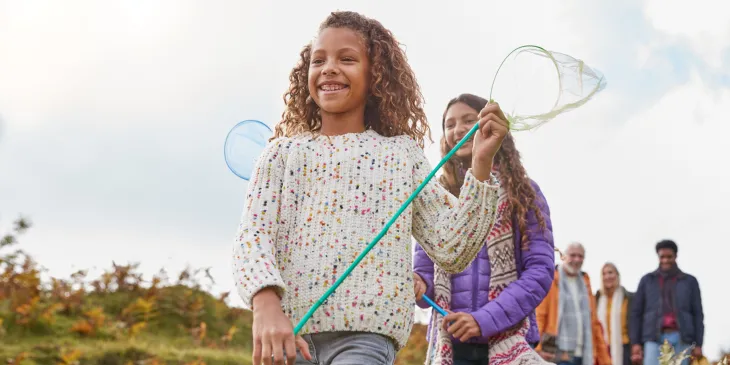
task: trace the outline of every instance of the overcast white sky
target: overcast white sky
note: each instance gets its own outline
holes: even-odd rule
[[[556,242],[561,247],[576,239],[588,246],[586,268],[597,288],[600,268],[605,261],[616,261],[628,289],[634,290],[641,275],[657,267],[653,245],[662,238],[672,238],[680,245],[679,266],[699,278],[706,312],[706,352],[714,358],[722,347],[730,347],[727,283],[725,279],[728,248],[725,233],[730,202],[729,144],[724,143],[730,131],[730,13],[715,1],[620,0],[589,5],[581,1],[437,1],[357,1],[277,2],[277,6],[258,1],[131,0],[125,2],[0,0],[0,229],[22,212],[36,224],[21,242],[53,275],[65,276],[78,268],[107,267],[112,262],[140,261],[148,275],[164,266],[175,273],[189,263],[196,267],[212,266],[217,291],[231,290],[230,252],[244,200],[245,183],[228,171],[221,152],[227,131],[239,120],[259,119],[273,125],[283,111],[281,97],[300,49],[315,34],[318,24],[333,10],[356,10],[381,21],[403,42],[424,93],[436,141],[440,136],[440,116],[448,99],[465,91],[486,96],[496,66],[511,49],[527,42],[579,57],[605,74],[609,87],[591,103],[535,131],[515,135],[529,173],[541,186],[551,206]],[[439,160],[435,144],[426,150],[433,164]]]

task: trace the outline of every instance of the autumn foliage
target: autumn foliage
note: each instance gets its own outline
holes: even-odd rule
[[[230,307],[225,303],[230,293],[226,292],[214,297],[203,289],[214,282],[209,270],[188,268],[171,278],[164,269],[146,280],[140,272],[138,262],[122,265],[112,262],[109,269],[91,278],[87,270],[80,270],[65,278],[51,277],[42,281],[41,274],[45,272],[33,258],[18,247],[18,238],[31,227],[26,219],[17,219],[10,233],[0,239],[0,360],[12,365],[26,364],[171,365],[249,364],[251,357],[251,313],[241,308]],[[415,324],[407,346],[398,352],[396,364],[423,364],[428,344],[425,337],[426,326]]]
[[[29,254],[16,248],[18,239],[31,225],[26,219],[20,219],[15,222],[11,233],[4,236],[0,242],[0,342],[32,338],[59,338],[68,337],[77,342],[86,340],[129,342],[141,337],[164,336],[176,345],[211,349],[238,348],[244,353],[250,353],[250,341],[240,333],[250,333],[250,313],[240,309],[229,307],[225,302],[228,292],[216,298],[201,289],[201,282],[214,280],[206,270],[186,269],[171,281],[164,269],[147,282],[138,271],[138,264],[120,265],[113,263],[110,269],[95,278],[89,278],[86,271],[77,271],[69,279],[51,278],[45,284],[41,280],[42,270]],[[28,363],[35,357],[38,363],[45,363],[49,358],[55,364],[105,363],[109,362],[90,358],[82,351],[72,346],[41,347],[11,355],[7,362],[15,364]],[[203,359],[193,359],[180,364],[206,364]],[[144,363],[166,363],[152,356]]]

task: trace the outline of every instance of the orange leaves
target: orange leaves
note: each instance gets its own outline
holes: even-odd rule
[[[144,279],[137,264],[120,265],[113,262],[111,268],[93,278],[83,269],[66,278],[51,278],[41,281],[41,268],[31,257],[20,250],[13,250],[18,241],[17,234],[26,228],[22,228],[11,234],[0,237],[0,342],[7,338],[31,338],[39,335],[48,336],[48,349],[39,357],[37,349],[26,350],[32,362],[69,365],[96,360],[99,351],[107,351],[88,344],[130,341],[138,337],[143,337],[140,343],[146,343],[148,338],[193,347],[246,349],[249,344],[248,337],[239,333],[249,334],[252,314],[240,308],[232,308],[226,303],[230,292],[212,294],[208,292],[215,282],[209,269],[196,270],[188,268],[170,280],[164,269],[148,280]],[[30,359],[14,353],[8,355],[7,363],[16,364]],[[149,353],[144,363],[163,365],[163,359]],[[78,349],[64,349],[70,343],[79,343]],[[109,351],[109,356],[116,358],[125,354]],[[189,365],[203,365],[203,358],[189,363]],[[27,227],[25,222],[16,225]],[[126,364],[126,358],[119,364]]]
[[[79,360],[82,356],[82,352],[77,349],[72,349],[68,350],[62,350],[60,357],[60,361],[56,364],[61,365],[75,365],[79,364]]]
[[[106,320],[106,316],[104,313],[102,308],[98,307],[95,307],[91,309],[84,312],[84,319],[78,321],[74,324],[70,330],[71,332],[76,333],[83,336],[94,336],[104,325]]]
[[[72,329],[71,327],[70,331],[78,334],[84,336],[89,336],[93,335],[94,331],[94,329],[92,325],[86,320],[80,320],[73,324]]]
[[[193,339],[193,341],[196,346],[200,346],[203,342],[207,335],[207,325],[205,322],[201,322],[200,325],[192,329],[191,332]]]
[[[238,332],[237,327],[234,325],[229,328],[229,329],[226,333],[226,334],[221,337],[221,341],[223,345],[224,346],[228,345],[232,340],[234,335]]]
[[[20,325],[25,326],[41,325],[42,326],[49,326],[55,323],[57,312],[63,307],[58,303],[43,304],[38,296],[32,298],[26,303],[20,305],[15,308],[15,322]]]
[[[20,305],[15,308],[15,312],[17,316],[16,321],[17,324],[26,325],[30,323],[34,315],[34,313],[38,313],[39,302],[40,298],[36,296],[30,300],[30,302]]]
[[[139,322],[129,326],[128,333],[129,338],[135,338],[141,331],[147,327],[147,322]]]
[[[156,315],[155,310],[156,305],[153,298],[148,299],[144,299],[140,297],[123,309],[121,316],[129,323],[144,322],[148,322]]]
[[[7,364],[10,365],[20,365],[23,361],[24,360],[29,357],[30,354],[27,352],[22,352],[18,354],[15,357],[7,359]]]
[[[36,262],[22,250],[16,250],[12,252],[4,252],[0,253],[0,301],[10,299],[11,303],[11,309],[15,309],[20,306],[29,302],[40,294],[40,272],[37,268]],[[0,250],[5,249],[17,244],[17,236],[24,233],[30,226],[30,222],[23,218],[14,221],[14,227],[12,232],[3,236],[0,240]]]

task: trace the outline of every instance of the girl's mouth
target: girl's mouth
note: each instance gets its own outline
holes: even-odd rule
[[[322,93],[327,94],[333,94],[344,91],[350,87],[347,85],[336,83],[327,83],[329,84],[324,84],[319,86],[319,89]]]

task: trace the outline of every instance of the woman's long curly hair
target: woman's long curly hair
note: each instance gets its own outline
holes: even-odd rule
[[[392,33],[376,20],[367,18],[355,12],[344,11],[331,13],[319,27],[320,32],[327,28],[347,28],[359,33],[364,39],[370,62],[370,81],[369,94],[365,110],[365,126],[385,136],[409,135],[423,148],[426,135],[430,139],[430,131],[426,116],[423,110],[423,97],[413,72],[407,61],[407,57]],[[273,138],[296,135],[306,132],[318,132],[321,128],[320,108],[313,102],[308,89],[308,74],[311,58],[311,44],[304,47],[300,54],[300,60],[290,73],[290,86],[284,97],[286,108],[282,115],[282,120],[277,124]]]
[[[508,133],[502,143],[501,147],[495,156],[494,162],[498,169],[500,184],[506,188],[508,203],[503,219],[516,218],[522,237],[523,250],[528,248],[527,231],[527,216],[529,211],[533,212],[537,219],[539,227],[542,231],[546,230],[546,223],[536,203],[537,195],[531,184],[521,160],[519,152],[516,148],[512,134]],[[438,181],[443,185],[453,194],[458,196],[465,177],[464,165],[457,157],[453,157],[443,165],[443,172]],[[448,102],[442,121],[442,129],[445,124],[446,113],[452,105],[461,102],[478,112],[486,106],[488,101],[478,96],[470,94],[462,94]],[[440,141],[442,158],[454,147],[448,144],[444,134]]]

